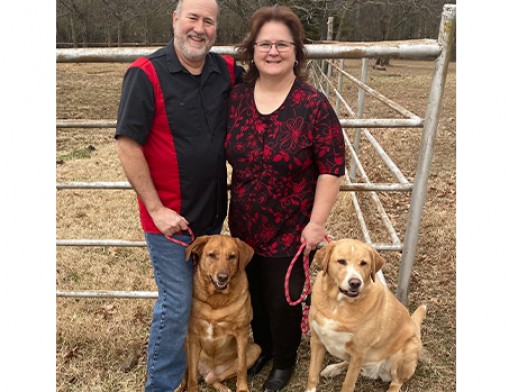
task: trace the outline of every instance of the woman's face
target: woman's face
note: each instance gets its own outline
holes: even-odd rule
[[[290,29],[284,23],[272,21],[263,25],[256,38],[254,50],[254,62],[261,76],[266,76],[275,77],[279,76],[283,77],[293,73],[293,69],[296,59],[296,51]]]

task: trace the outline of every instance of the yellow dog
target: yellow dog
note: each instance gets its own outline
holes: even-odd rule
[[[382,267],[385,261],[374,248],[360,241],[349,239],[344,239],[327,244],[317,252],[314,259],[321,269],[313,286],[309,318],[311,334],[311,358],[306,392],[316,392],[320,370],[326,350],[334,356],[343,360],[342,363],[330,365],[321,372],[321,376],[335,376],[348,368],[341,392],[353,392],[359,374],[374,379],[380,378],[386,382],[391,382],[388,392],[399,392],[403,383],[413,375],[422,349],[420,334],[420,325],[426,314],[426,305],[420,305],[411,317],[408,311],[375,275]]]

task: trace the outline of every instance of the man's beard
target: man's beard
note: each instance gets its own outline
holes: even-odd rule
[[[207,36],[203,35],[199,37],[204,39],[204,46],[199,48],[189,45],[187,41],[189,35],[183,34],[175,34],[175,43],[186,57],[187,58],[193,61],[198,61],[203,59],[208,53],[210,49],[213,45],[215,41],[215,37],[210,41]]]

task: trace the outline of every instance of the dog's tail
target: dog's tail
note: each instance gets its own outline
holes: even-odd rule
[[[426,315],[427,310],[427,306],[423,304],[417,308],[411,316],[412,319],[415,323],[420,330],[420,328],[421,324],[424,319]]]

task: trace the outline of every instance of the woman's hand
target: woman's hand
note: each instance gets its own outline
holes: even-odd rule
[[[310,221],[306,226],[302,232],[301,237],[301,243],[307,243],[303,253],[306,257],[311,251],[316,249],[318,244],[324,240],[326,232],[325,229],[325,225],[321,225],[317,223]]]

